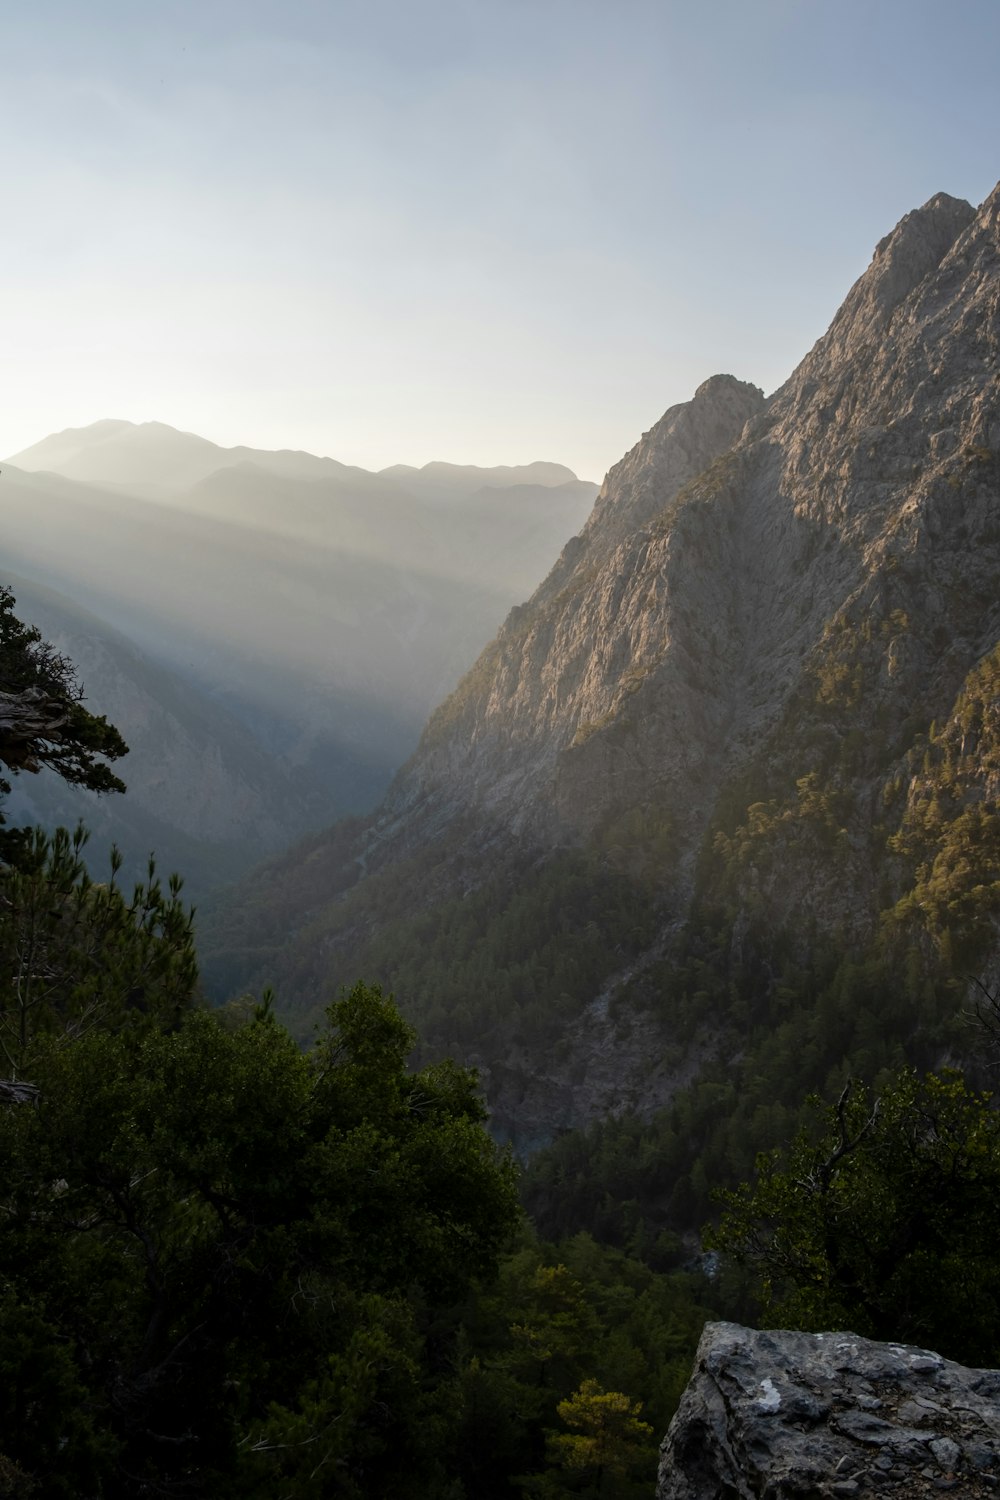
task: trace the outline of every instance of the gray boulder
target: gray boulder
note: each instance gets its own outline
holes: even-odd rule
[[[1000,1495],[1000,1370],[972,1370],[915,1346],[879,1343],[848,1333],[809,1334],[784,1331],[754,1331],[729,1323],[711,1323],[705,1328],[691,1379],[662,1447],[656,1500],[789,1500],[793,1497],[933,1496],[952,1489],[964,1497]]]

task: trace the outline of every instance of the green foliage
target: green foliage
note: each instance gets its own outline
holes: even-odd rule
[[[1000,652],[990,652],[969,674],[948,713],[924,735],[915,721],[899,727],[897,747],[855,742],[845,706],[797,704],[803,723],[783,726],[768,767],[725,791],[702,859],[693,914],[658,963],[642,967],[612,1004],[623,1012],[639,1007],[662,1022],[664,1041],[660,1065],[683,1073],[697,1047],[698,1080],[678,1088],[670,1107],[642,1119],[626,1114],[566,1136],[532,1159],[524,1184],[525,1200],[542,1233],[562,1236],[581,1228],[668,1265],[672,1236],[692,1232],[712,1212],[711,1189],[749,1176],[755,1155],[791,1137],[802,1118],[802,1100],[811,1090],[835,1095],[849,1075],[875,1080],[906,1063],[922,1068],[969,1053],[960,1018],[967,977],[994,949],[1000,880],[1000,825],[989,793],[1000,767]],[[881,618],[841,620],[824,648],[839,661],[884,651],[914,627],[901,610],[886,607]],[[648,869],[639,828],[631,868]],[[872,784],[882,791],[874,804],[885,823],[872,829]],[[860,798],[854,775],[870,777]],[[802,746],[814,759],[803,775]],[[794,767],[784,741],[795,747]]]
[[[675,860],[679,841],[676,810],[667,804],[652,800],[610,814],[594,829],[592,845],[614,870],[621,872],[633,880],[638,891],[651,891],[675,874],[672,865]]]
[[[755,1156],[792,1136],[801,1120],[804,1096],[810,1092],[837,1093],[852,1072],[874,1079],[908,1061],[927,1067],[947,1048],[969,1043],[952,1018],[959,1002],[949,985],[927,983],[925,971],[895,973],[880,955],[846,955],[814,933],[777,933],[751,925],[734,944],[732,926],[721,913],[690,925],[666,960],[630,988],[627,1003],[655,1008],[667,1018],[666,1038],[677,1038],[676,1058],[682,1066],[692,1039],[718,1046],[717,1054],[704,1056],[697,1079],[678,1088],[667,1108],[640,1116],[625,1112],[563,1136],[534,1156],[526,1168],[522,1196],[541,1233],[555,1238],[584,1229],[665,1269],[676,1261],[677,1236],[694,1234],[712,1211],[712,1189],[737,1183],[752,1172]]]
[[[551,1443],[560,1425],[560,1404],[569,1403],[574,1414],[587,1406],[586,1393],[608,1393],[608,1421],[602,1428],[600,1400],[594,1405],[594,1426],[578,1435],[596,1440],[606,1428],[612,1437],[626,1412],[636,1418],[641,1403],[655,1432],[664,1432],[688,1378],[698,1338],[709,1311],[703,1300],[710,1288],[700,1276],[655,1273],[648,1265],[581,1234],[553,1246],[529,1239],[503,1262],[497,1284],[483,1291],[466,1312],[465,1354],[456,1384],[457,1431],[454,1468],[470,1498],[593,1493],[595,1480],[605,1495],[631,1495],[633,1479],[647,1495],[655,1481],[655,1449],[626,1443],[599,1478],[592,1467],[568,1468],[563,1444]],[[623,1451],[628,1452],[628,1477],[613,1474]]]
[[[685,518],[693,515],[698,518],[708,515],[713,523],[719,511],[718,502],[727,492],[731,494],[738,489],[742,471],[742,461],[740,455],[731,450],[716,458],[701,472],[680,489],[663,508],[653,522],[654,534],[661,536],[676,535],[679,529],[683,534]]]
[[[92,881],[81,860],[86,835],[33,831],[8,844],[0,878],[0,1045],[8,1078],[0,1094],[0,1489],[12,1495],[195,1495],[255,1497],[511,1497],[528,1492],[630,1495],[633,1471],[653,1480],[640,1403],[664,1426],[683,1385],[704,1314],[695,1278],[663,1275],[583,1235],[557,1248],[528,1245],[500,1260],[518,1217],[512,1162],[490,1142],[474,1075],[446,1061],[409,1071],[415,1034],[376,985],[356,985],[327,1010],[320,1036],[304,1054],[276,1021],[273,993],[208,1014],[192,1007],[196,980],[191,921],[175,878],[164,889],[154,871],[128,895],[119,888],[117,851],[106,883]],[[650,936],[653,905],[635,884],[634,834],[644,837],[644,861],[662,864],[672,835],[669,816],[609,824],[600,853],[567,852],[547,868],[505,868],[470,900],[434,908],[373,954],[391,973],[414,948],[430,957],[411,1009],[430,1024],[433,1051],[488,1024],[537,1045]],[[4,691],[40,704],[41,690],[75,692],[73,673],[8,611]],[[69,715],[80,756],[120,745],[102,721]],[[119,784],[63,748],[46,762],[100,790]],[[387,910],[408,870],[384,871]]]
[[[904,893],[884,917],[884,939],[891,946],[916,934],[930,938],[942,962],[968,970],[977,968],[995,939],[995,915],[1000,894],[1000,818],[989,790],[1000,770],[1000,651],[999,647],[986,655],[969,675],[947,719],[941,726],[932,725],[918,758],[916,750],[911,758],[914,773],[898,827],[889,841],[889,851],[912,873]]]
[[[594,1500],[625,1500],[650,1493],[648,1475],[657,1458],[652,1426],[640,1420],[642,1402],[633,1402],[622,1392],[604,1390],[596,1380],[588,1379],[568,1398],[558,1403],[558,1415],[569,1431],[551,1432],[546,1436],[549,1461],[565,1475],[563,1484],[551,1473],[534,1492],[552,1497],[569,1494],[590,1497]]]
[[[83,706],[83,696],[71,663],[43,641],[39,631],[20,622],[13,613],[15,601],[10,590],[0,585],[0,764],[14,772],[50,766],[69,783],[82,785],[96,791],[124,791],[124,785],[103,762],[118,759],[128,752],[121,735],[103,717],[92,715]],[[9,791],[9,783],[0,780],[0,791]]]
[[[173,877],[164,891],[150,860],[148,880],[136,886],[128,898],[115,883],[120,860],[113,850],[108,883],[94,884],[80,857],[87,837],[81,827],[72,837],[62,828],[50,837],[38,829],[29,830],[19,849],[17,864],[0,866],[0,1058],[9,1078],[31,1077],[36,1055],[57,1040],[72,1041],[96,1026],[121,1026],[128,1019],[168,1021],[189,1004],[196,980],[191,913],[182,906],[179,880]]]
[[[729,835],[721,831],[715,835],[715,851],[725,870],[722,889],[731,888],[748,868],[753,868],[758,877],[771,878],[780,873],[790,847],[801,853],[803,847],[810,848],[818,862],[833,857],[846,846],[849,799],[843,790],[814,770],[796,780],[794,798],[783,802],[777,798],[751,803],[746,810],[746,821]]]
[[[585,1353],[591,1349],[596,1335],[596,1320],[580,1282],[563,1264],[553,1265],[537,1264],[531,1276],[525,1278],[518,1301],[518,1320],[510,1325],[512,1345],[511,1364],[529,1385],[545,1388],[563,1388],[575,1377]]]
[[[918,1076],[908,1071],[895,1076],[874,1102],[866,1090],[846,1087],[838,1105],[821,1113],[819,1131],[802,1131],[786,1155],[776,1151],[759,1157],[755,1182],[725,1196],[726,1211],[714,1242],[754,1268],[774,1324],[815,1329],[845,1326],[872,1337],[920,1342],[968,1364],[995,1364],[1000,1356],[1000,1266],[995,1253],[1000,1227],[1000,1117],[987,1095],[972,1093],[959,1074]]]
[[[519,1473],[541,1478],[547,1428],[601,1384],[632,1413],[639,1398],[668,1416],[703,1318],[685,1281],[669,1288],[644,1267],[581,1239],[550,1264],[538,1247],[509,1257],[495,1283],[500,1254],[518,1219],[512,1162],[490,1142],[474,1075],[447,1062],[408,1071],[415,1034],[377,986],[357,985],[329,1008],[319,1040],[304,1054],[275,1019],[273,994],[210,1014],[191,1008],[196,981],[190,920],[174,878],[164,890],[154,872],[128,896],[119,887],[116,851],[107,883],[94,883],[81,861],[85,834],[26,834],[0,874],[0,1040],[9,1077],[0,1094],[0,1406],[5,1435],[0,1481],[11,1494],[190,1494],[321,1497],[515,1495]],[[503,903],[445,917],[449,942],[465,929],[470,960],[486,916],[496,932],[483,969],[528,934],[539,946],[530,968],[511,975],[512,993],[533,998],[556,976],[566,1006],[622,954],[603,938],[627,910],[633,928],[641,920],[625,878],[590,857],[570,855],[556,868],[507,885]],[[682,1335],[657,1346],[660,1306],[683,1306]]]
[[[405,918],[413,880],[423,878],[433,889],[435,873],[402,863],[373,877],[364,890],[364,911],[372,927],[364,939],[352,932],[351,971],[339,970],[346,982],[360,972],[406,995],[406,1014],[419,1031],[424,1056],[477,1053],[485,1035],[496,1050],[504,1039],[532,1047],[548,1046],[580,1012],[601,982],[623,966],[652,937],[654,906],[649,891],[606,859],[582,850],[565,850],[542,865],[508,864],[464,896],[434,901]],[[295,980],[315,995],[322,994],[344,959],[324,945],[330,916],[327,912],[303,933],[296,947]],[[349,895],[336,915],[337,927],[350,931],[355,908]],[[277,980],[281,961],[278,956],[256,978]]]
[[[343,1495],[432,1495],[441,1478],[437,1438],[445,1418],[442,1371],[427,1342],[431,1312],[465,1293],[476,1275],[490,1275],[517,1215],[512,1166],[488,1140],[472,1076],[448,1065],[412,1075],[404,1064],[413,1037],[380,991],[359,986],[331,1007],[329,1029],[307,1056],[263,1008],[242,1026],[224,1026],[211,1014],[188,1010],[172,1026],[88,1031],[72,1044],[35,1051],[37,1102],[0,1111],[0,1272],[5,1290],[0,1386],[14,1403],[5,1426],[7,1456],[36,1478],[46,1494],[113,1493],[188,1493],[193,1480],[215,1496],[325,1495],[332,1472]],[[12,1418],[20,1408],[37,1416],[20,1424]]]

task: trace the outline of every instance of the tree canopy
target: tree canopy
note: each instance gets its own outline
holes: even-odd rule
[[[787,1152],[773,1151],[758,1157],[756,1181],[724,1196],[726,1211],[715,1241],[755,1271],[769,1316],[781,1325],[811,1329],[845,1327],[872,1337],[920,1342],[964,1363],[986,1365],[1000,1361],[1000,1264],[995,1253],[1000,1233],[1000,1117],[988,1095],[971,1090],[958,1072],[924,1076],[903,1070],[873,1098],[869,1090],[848,1086],[837,1104],[819,1113],[819,1129],[804,1129]]]
[[[83,693],[72,663],[43,640],[37,628],[23,624],[14,614],[15,600],[10,589],[0,585],[0,764],[10,772],[38,772],[44,765],[52,768],[67,781],[100,792],[125,790],[124,784],[105,763],[121,758],[128,748],[119,732],[102,716],[91,714],[83,705]],[[0,791],[10,791],[10,783],[0,778]]]
[[[391,1002],[376,989],[360,985],[330,1007],[327,1028],[310,1053],[302,1053],[264,1005],[240,1021],[190,1009],[168,1027],[93,1029],[72,1044],[35,1052],[36,1103],[0,1105],[0,1312],[5,1332],[0,1362],[0,1418],[7,1455],[50,1496],[92,1494],[326,1495],[433,1495],[441,1479],[439,1445],[445,1372],[436,1364],[431,1333],[435,1311],[463,1296],[476,1276],[491,1272],[518,1216],[512,1163],[487,1136],[473,1075],[447,1064],[410,1074],[404,1063],[414,1038]]]
[[[108,878],[99,884],[91,879],[82,861],[86,832],[58,829],[51,838],[38,828],[21,833],[14,862],[0,866],[0,1070],[10,1079],[33,1078],[35,1064],[53,1046],[66,1045],[96,1027],[117,1028],[127,1025],[168,1024],[191,1003],[197,977],[191,912],[182,905],[180,880],[173,876],[164,889],[151,858],[147,880],[136,885],[129,896],[116,882],[121,859],[112,849]]]

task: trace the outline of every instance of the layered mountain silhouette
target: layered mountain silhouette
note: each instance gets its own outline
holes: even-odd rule
[[[844,965],[863,967],[872,992],[808,1031],[812,1073],[821,1082],[858,1040],[868,1014],[872,1067],[923,1025],[944,1025],[971,973],[998,978],[1000,707],[1000,188],[978,209],[940,193],[887,235],[825,334],[769,400],[751,384],[720,374],[667,414],[608,475],[587,524],[429,720],[419,746],[373,817],[317,837],[269,867],[216,913],[206,943],[207,970],[219,992],[280,978],[284,1007],[304,1027],[335,986],[363,975],[389,984],[432,1042],[481,1064],[497,1127],[527,1145],[611,1111],[655,1109],[717,1057],[745,1052],[753,1025],[778,1030],[793,974],[799,1000],[855,984]]]
[[[23,812],[48,822],[80,815],[131,850],[145,827],[163,862],[196,872],[198,892],[336,816],[371,807],[414,745],[431,706],[458,680],[514,601],[535,584],[589,510],[596,488],[554,463],[481,470],[444,464],[382,476],[303,453],[224,448],[161,424],[108,421],[54,435],[5,462],[0,480],[0,534],[6,567],[33,589],[31,614],[80,667],[90,706],[115,718],[134,751],[122,771],[131,788],[128,808],[33,781],[20,789]],[[190,710],[202,725],[202,787],[192,795],[194,742],[178,727]],[[254,791],[228,765],[241,737]],[[195,814],[212,787],[212,812]],[[188,708],[174,715],[178,693]]]

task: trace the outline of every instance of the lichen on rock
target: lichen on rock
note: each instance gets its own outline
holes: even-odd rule
[[[1000,1494],[1000,1370],[972,1370],[915,1346],[876,1342],[847,1332],[811,1333],[753,1330],[721,1321],[706,1326],[698,1351],[694,1372],[662,1446],[656,1500],[789,1500],[793,1497],[873,1495],[919,1497],[954,1491],[967,1498]]]

